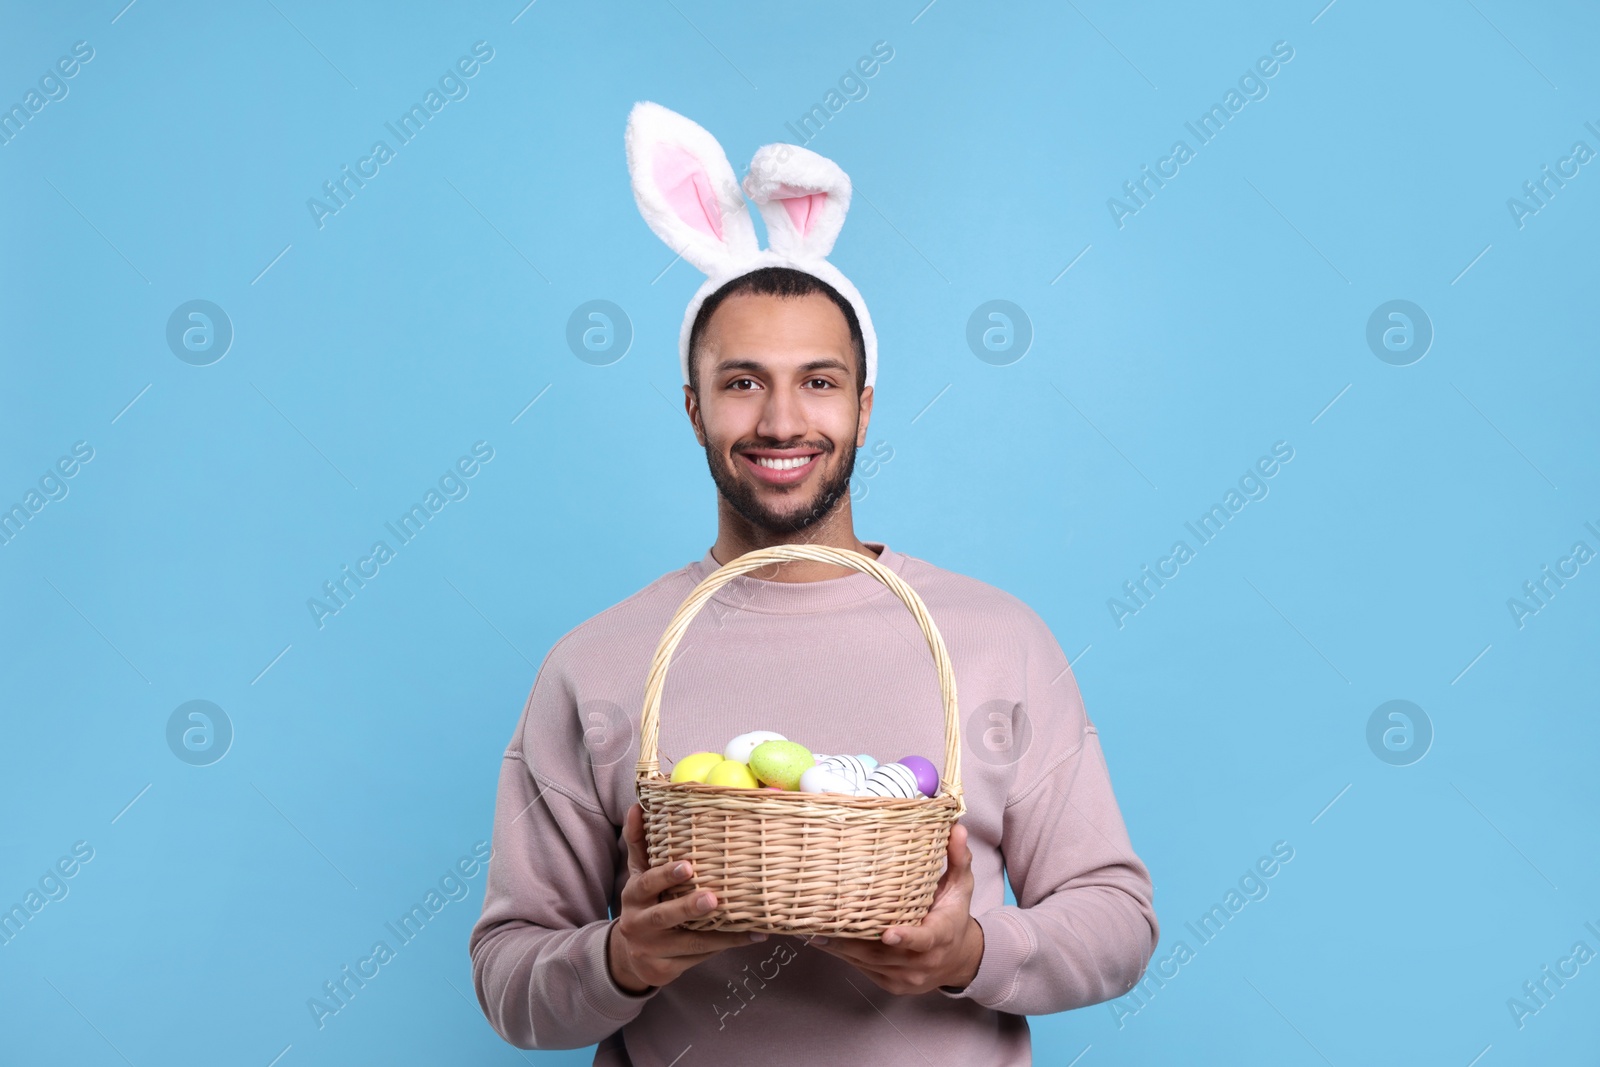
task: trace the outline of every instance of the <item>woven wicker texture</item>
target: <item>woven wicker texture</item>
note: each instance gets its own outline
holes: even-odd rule
[[[670,898],[709,888],[719,903],[708,915],[681,924],[686,929],[812,934],[875,939],[891,924],[916,925],[927,915],[944,863],[951,828],[966,810],[960,782],[960,738],[956,684],[944,641],[918,594],[895,573],[868,556],[851,550],[809,545],[782,545],[751,551],[708,575],[681,604],[658,644],[648,677],[641,723],[637,784],[651,866],[686,859],[693,863],[693,880],[667,891]],[[744,573],[792,559],[830,563],[870,574],[893,591],[913,614],[932,653],[943,701],[946,752],[937,795],[909,799],[817,794],[672,782],[659,771],[659,711],[670,660],[690,623],[716,590]]]

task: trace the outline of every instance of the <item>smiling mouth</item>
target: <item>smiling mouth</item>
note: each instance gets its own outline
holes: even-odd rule
[[[801,480],[814,468],[822,453],[816,452],[789,454],[778,452],[764,452],[760,454],[739,453],[740,457],[757,478],[766,484],[777,485],[792,484]]]

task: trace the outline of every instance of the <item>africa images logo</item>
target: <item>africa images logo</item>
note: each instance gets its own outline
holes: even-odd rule
[[[356,960],[354,965],[344,963],[334,978],[324,982],[321,993],[307,999],[306,1006],[318,1030],[325,1029],[327,1020],[344,1010],[367,984],[383,973],[382,969],[397,958],[399,951],[416,939],[431,921],[451,903],[465,900],[471,892],[470,880],[487,867],[493,853],[488,841],[478,841],[472,847],[470,855],[462,856],[438,878],[436,886],[429,886],[422,895],[420,902],[415,902],[395,920],[385,922],[384,926],[387,936],[374,941],[368,954]]]
[[[1195,140],[1194,148],[1183,138],[1174,141],[1167,156],[1157,159],[1154,172],[1148,164],[1142,165],[1140,176],[1123,184],[1124,199],[1108,197],[1106,206],[1111,219],[1119,230],[1126,228],[1126,219],[1139,213],[1169,181],[1179,176],[1182,167],[1196,158],[1198,149],[1208,144],[1221,134],[1233,117],[1243,111],[1248,102],[1265,100],[1269,93],[1268,81],[1294,58],[1295,52],[1290,42],[1279,40],[1273,44],[1270,56],[1264,54],[1238,78],[1237,89],[1231,87],[1225,92],[1220,103],[1214,103],[1194,120],[1185,122],[1184,127]]]
[[[1150,564],[1142,565],[1140,575],[1123,583],[1124,599],[1115,596],[1107,599],[1106,606],[1119,630],[1125,627],[1127,619],[1147,608],[1159,590],[1181,573],[1181,567],[1197,557],[1198,549],[1211,543],[1234,517],[1250,502],[1263,500],[1271,493],[1267,480],[1277,475],[1296,455],[1293,446],[1284,439],[1274,443],[1270,456],[1262,455],[1252,467],[1246,469],[1237,482],[1238,488],[1227,488],[1220,503],[1214,503],[1195,520],[1185,522],[1185,527],[1195,539],[1194,547],[1184,539],[1175,540],[1167,555],[1157,560],[1153,571]]]
[[[429,487],[421,500],[394,520],[383,524],[395,543],[392,547],[385,539],[374,541],[367,555],[358,559],[353,572],[349,564],[343,564],[336,578],[323,582],[322,597],[313,596],[307,599],[306,606],[318,630],[324,629],[327,618],[338,615],[370,581],[379,575],[382,568],[397,557],[399,548],[409,544],[419,536],[432,518],[442,511],[448,502],[465,500],[470,493],[470,481],[496,456],[493,446],[481,439],[472,446],[470,457],[463,455],[437,479],[437,488]]]
[[[468,81],[477,75],[494,57],[495,51],[486,41],[480,40],[473,45],[471,56],[464,55],[438,78],[437,87],[429,86],[420,102],[414,103],[393,122],[386,122],[385,127],[394,140],[393,147],[384,139],[375,140],[367,155],[357,160],[354,171],[349,164],[343,164],[337,177],[322,184],[323,199],[314,196],[307,199],[306,206],[318,230],[324,229],[326,218],[338,214],[369,181],[377,177],[382,167],[396,158],[398,148],[408,144],[419,135],[433,116],[442,112],[448,103],[466,100],[470,90]]]

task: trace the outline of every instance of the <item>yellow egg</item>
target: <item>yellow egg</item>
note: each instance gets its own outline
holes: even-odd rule
[[[698,752],[687,756],[677,762],[672,770],[671,782],[705,782],[708,773],[719,763],[725,759],[721,753],[705,752]]]
[[[724,759],[711,768],[705,779],[706,784],[720,786],[746,788],[757,788],[759,783],[746,764],[738,761]]]

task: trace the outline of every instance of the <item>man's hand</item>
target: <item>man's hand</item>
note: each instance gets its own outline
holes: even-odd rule
[[[693,873],[688,862],[648,867],[641,808],[636,802],[626,813],[623,834],[628,850],[629,878],[621,894],[621,913],[612,923],[608,936],[607,953],[610,972],[617,984],[629,992],[642,993],[671,982],[687,970],[726,949],[767,939],[765,934],[675,929],[681,922],[702,916],[716,906],[715,894],[707,890],[662,902],[660,896],[665,889],[688,880]]]
[[[952,830],[948,844],[947,867],[937,887],[929,912],[919,926],[890,926],[879,940],[812,938],[809,943],[851,963],[889,993],[915,995],[942,988],[963,989],[977,976],[984,945],[982,928],[969,912],[974,882],[966,828],[958,823]]]

